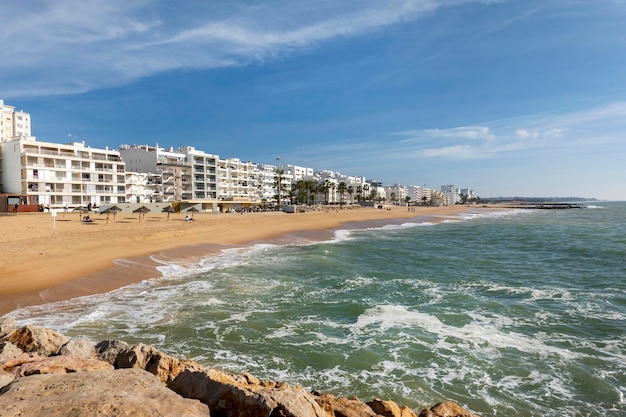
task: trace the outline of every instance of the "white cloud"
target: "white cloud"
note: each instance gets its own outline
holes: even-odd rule
[[[403,131],[393,134],[410,137],[396,142],[396,146],[390,147],[389,143],[385,143],[385,152],[392,153],[394,148],[397,153],[404,155],[418,155],[422,158],[456,160],[500,158],[510,154],[519,155],[519,152],[540,150],[546,155],[554,152],[560,155],[566,152],[586,152],[590,145],[607,146],[623,142],[623,133],[626,129],[626,103],[618,102],[599,107],[580,110],[568,113],[549,115],[527,115],[477,126]],[[487,125],[498,126],[494,128]]]
[[[87,2],[80,0],[38,0],[26,7],[17,2],[5,2],[0,17],[0,31],[3,47],[0,51],[0,90],[7,97],[41,94],[84,92],[93,89],[119,85],[164,71],[188,68],[212,68],[245,64],[289,53],[340,37],[357,36],[403,22],[415,20],[440,8],[468,2],[490,2],[486,0],[392,0],[385,2],[366,0],[355,2],[318,1],[313,3],[304,0],[282,1],[253,6],[227,1],[219,1],[191,6],[184,3],[172,9],[171,2],[151,0],[94,0]]]

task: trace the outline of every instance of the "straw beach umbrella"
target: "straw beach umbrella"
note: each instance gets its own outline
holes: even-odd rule
[[[115,221],[115,217],[118,212],[122,211],[122,209],[117,206],[111,206],[104,210],[100,211],[100,214],[107,214],[106,223],[108,224],[110,214],[113,214],[114,218],[114,222]]]
[[[163,208],[162,211],[163,212],[167,213],[167,221],[169,221],[170,214],[175,212],[174,208],[171,206],[167,206]]]
[[[150,209],[144,206],[142,206],[137,209],[134,210],[133,213],[138,213],[139,215],[139,221],[141,221],[141,217],[144,216],[145,216],[145,214],[150,212]]]
[[[79,219],[81,218],[80,216],[82,213],[86,213],[89,212],[88,208],[83,206],[80,206],[75,208],[71,211],[74,211],[79,212]]]
[[[199,212],[199,210],[195,207],[193,206],[187,210],[187,213],[192,213],[192,217],[193,219],[193,214]]]

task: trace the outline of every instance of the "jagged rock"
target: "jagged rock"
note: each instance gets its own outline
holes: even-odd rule
[[[188,368],[192,368],[199,369],[199,365],[194,362],[188,361],[182,361],[166,354],[151,346],[143,344],[138,344],[122,350],[118,354],[114,363],[115,368],[138,368],[143,369],[159,377],[161,381],[167,384],[171,383],[182,371]]]
[[[0,362],[2,362],[13,359],[17,357],[24,352],[16,346],[10,342],[5,341],[0,343]]]
[[[374,412],[370,406],[356,398],[349,398],[337,397],[333,395],[315,392],[315,400],[325,411],[327,417],[378,417],[378,414]]]
[[[38,374],[56,374],[105,370],[114,370],[113,366],[105,362],[96,359],[82,358],[68,355],[62,356],[43,357],[38,355],[31,356],[24,354],[17,358],[9,361],[2,362],[0,370],[4,373],[9,373],[18,378]]]
[[[64,344],[60,349],[58,353],[60,355],[71,355],[76,357],[87,358],[95,358],[96,352],[95,347],[95,343],[91,341],[84,339],[78,339],[76,340],[71,340]]]
[[[140,417],[165,416],[198,417],[210,417],[208,406],[194,400],[184,399],[162,385],[157,377],[139,369],[122,369],[124,370],[87,372],[58,375],[35,375],[17,380],[0,390],[0,408],[2,416],[57,417],[77,416],[86,417],[106,416],[111,417],[133,416]]]
[[[168,387],[186,398],[195,398],[208,405],[214,415],[226,417],[256,417],[260,416],[275,417],[326,417],[325,413],[315,401],[312,395],[300,387],[292,387],[283,383],[271,383],[267,381],[256,383],[256,378],[246,375],[234,376],[225,372],[211,369],[201,371],[189,369],[181,372]]]
[[[474,414],[463,408],[457,404],[451,401],[445,401],[437,404],[429,409],[421,410],[419,417],[479,417],[478,415]]]
[[[105,340],[96,344],[95,348],[96,350],[96,356],[100,359],[109,363],[113,365],[119,353],[124,350],[128,349],[129,345],[125,341],[111,340]]]
[[[0,339],[4,338],[5,337],[11,333],[16,330],[16,322],[14,318],[10,317],[4,317],[0,318]]]
[[[391,401],[384,401],[380,399],[374,399],[366,404],[376,413],[384,417],[418,417],[409,407],[404,406],[400,408],[395,402]]]
[[[11,333],[8,337],[8,341],[12,343],[25,352],[35,352],[41,355],[46,356],[54,355],[58,353],[62,345],[68,342],[67,338],[61,334],[53,330],[40,327],[27,325]]]

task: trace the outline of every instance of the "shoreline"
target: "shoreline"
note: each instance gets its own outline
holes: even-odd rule
[[[235,214],[196,214],[194,222],[184,222],[182,214],[171,215],[168,221],[165,214],[147,215],[140,220],[137,216],[119,214],[115,220],[96,215],[94,224],[84,224],[76,214],[66,213],[60,215],[54,229],[51,216],[47,213],[27,214],[0,217],[0,225],[4,233],[0,238],[0,316],[19,308],[66,300],[81,296],[103,293],[148,279],[157,278],[161,275],[156,268],[163,265],[154,259],[161,257],[183,261],[218,253],[224,248],[245,247],[260,243],[290,244],[300,240],[320,241],[331,236],[333,232],[342,228],[354,229],[369,225],[376,227],[389,224],[400,224],[408,219],[423,217],[443,217],[476,210],[494,210],[475,206],[449,206],[445,207],[415,207],[416,211],[409,211],[404,207],[391,207],[390,211],[365,207],[334,209],[293,214],[279,212]]]

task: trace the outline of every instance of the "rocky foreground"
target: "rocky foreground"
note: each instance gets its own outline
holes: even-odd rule
[[[0,417],[29,416],[33,417],[104,416],[162,416],[193,417],[200,416],[233,417],[417,417],[416,413],[407,407],[400,407],[394,402],[377,399],[367,402],[354,398],[344,398],[291,386],[282,382],[262,381],[247,373],[236,375],[203,367],[195,362],[175,358],[145,344],[130,345],[122,341],[105,340],[98,343],[82,339],[70,340],[56,331],[36,326],[17,327],[13,318],[0,318]],[[478,417],[452,402],[443,402],[420,412],[419,417]]]

